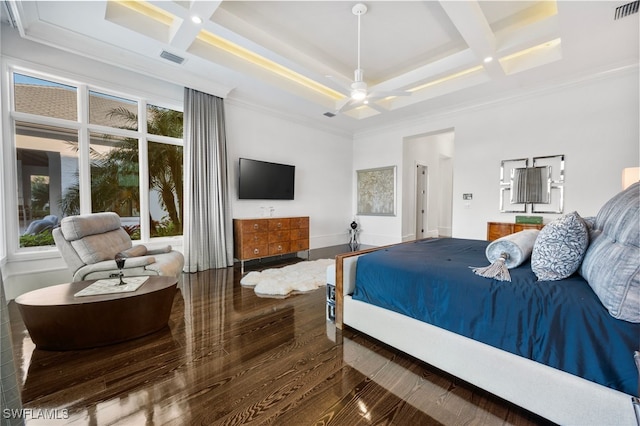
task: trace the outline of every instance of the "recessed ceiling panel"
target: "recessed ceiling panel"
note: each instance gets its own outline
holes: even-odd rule
[[[213,21],[285,57],[296,60],[303,55],[316,60],[343,77],[351,79],[357,66],[357,17],[352,12],[353,2],[254,2],[233,1],[223,2],[212,18]],[[366,3],[368,10],[361,18],[361,64],[369,84],[375,84],[465,48],[463,40],[437,2],[376,2]]]
[[[174,17],[146,2],[120,1],[109,1],[106,8],[105,19],[116,24],[120,25],[144,35],[165,43],[169,41],[170,30],[174,21]]]

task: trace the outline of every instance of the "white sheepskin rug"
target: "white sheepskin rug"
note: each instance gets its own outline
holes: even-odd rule
[[[312,291],[318,288],[326,285],[326,268],[336,262],[332,259],[321,259],[313,261],[304,261],[283,267],[251,272],[241,279],[240,283],[244,286],[255,287],[254,290],[258,296],[277,297],[285,297],[293,293],[302,293]]]

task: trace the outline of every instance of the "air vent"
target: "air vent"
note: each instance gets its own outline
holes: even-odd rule
[[[637,0],[618,7],[615,10],[615,15],[614,20],[617,20],[633,14],[638,13],[640,5],[640,0]]]
[[[184,60],[184,58],[163,50],[160,55],[163,58],[178,64],[182,64]]]
[[[335,117],[336,114],[329,112],[325,112],[323,115],[330,118]]]

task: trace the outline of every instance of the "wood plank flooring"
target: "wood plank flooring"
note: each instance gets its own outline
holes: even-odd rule
[[[181,290],[176,295],[168,327],[160,332],[135,340],[111,346],[80,351],[54,352],[35,349],[14,302],[9,303],[14,348],[25,408],[57,410],[67,418],[55,420],[29,419],[26,425],[235,425],[239,424],[280,425],[529,425],[547,424],[544,420],[470,385],[352,330],[336,331],[325,319],[325,289],[283,299],[258,298],[252,289],[240,286],[240,270],[236,267],[185,275]],[[312,253],[311,258],[331,257],[337,253],[320,250]]]

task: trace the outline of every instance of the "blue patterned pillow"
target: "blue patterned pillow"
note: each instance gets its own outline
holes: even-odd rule
[[[551,281],[560,280],[568,277],[578,270],[584,257],[589,241],[589,236],[587,226],[577,212],[573,212],[557,219],[544,226],[538,235],[534,245],[531,257],[531,268],[540,281]]]

